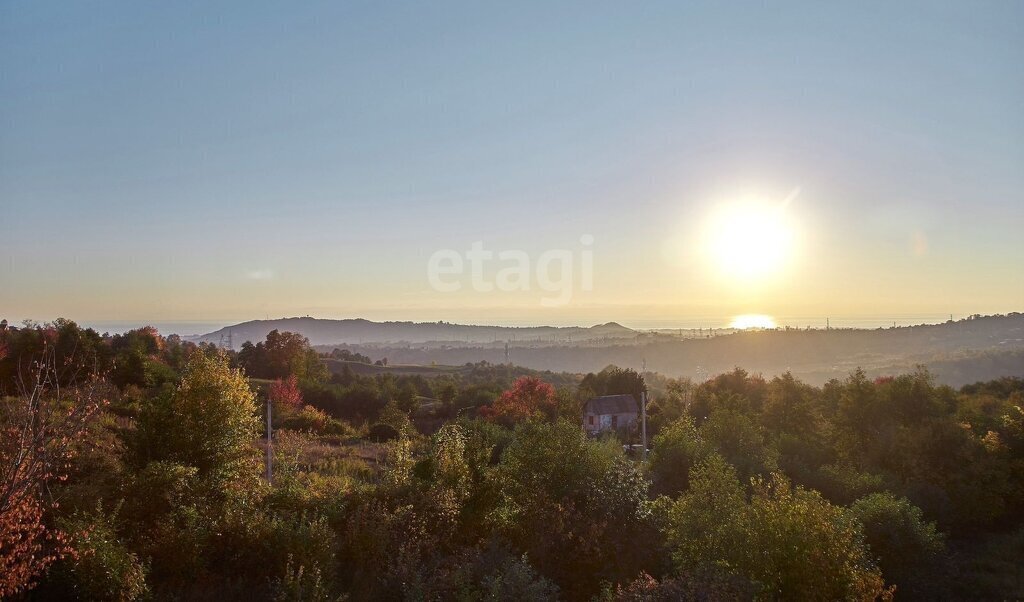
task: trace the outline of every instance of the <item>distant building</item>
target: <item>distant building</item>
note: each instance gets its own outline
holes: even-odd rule
[[[606,431],[615,431],[634,428],[639,418],[639,404],[633,395],[629,394],[594,397],[585,403],[583,413],[583,426],[586,432],[591,435]]]

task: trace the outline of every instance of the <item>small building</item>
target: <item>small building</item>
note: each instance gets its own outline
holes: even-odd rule
[[[615,431],[634,428],[639,418],[639,404],[632,394],[628,394],[595,397],[585,403],[583,410],[583,426],[586,432],[591,435],[606,431]]]

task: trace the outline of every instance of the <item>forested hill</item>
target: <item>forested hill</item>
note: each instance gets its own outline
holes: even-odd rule
[[[246,341],[255,343],[263,340],[271,330],[294,332],[307,337],[313,345],[327,345],[373,343],[409,343],[448,342],[456,344],[478,344],[499,341],[536,341],[573,343],[574,342],[625,339],[633,338],[637,332],[613,322],[589,327],[509,327],[453,324],[446,322],[417,323],[413,322],[376,322],[363,319],[332,320],[303,317],[269,320],[257,320],[242,323],[189,339],[194,341],[226,345],[229,337],[232,346],[237,349]]]

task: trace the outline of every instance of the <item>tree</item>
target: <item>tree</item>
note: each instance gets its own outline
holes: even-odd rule
[[[729,407],[723,407],[715,410],[701,426],[699,432],[705,441],[737,469],[742,482],[747,482],[752,475],[766,475],[777,468],[777,451],[765,439],[763,430],[748,414]]]
[[[368,364],[373,364],[372,360],[367,356],[345,349],[335,348],[330,354],[330,358],[344,361]]]
[[[668,383],[664,392],[653,399],[649,401],[647,410],[648,420],[648,434],[654,437],[665,427],[671,424],[685,415],[695,387],[689,379],[672,380]]]
[[[821,419],[815,403],[814,388],[799,381],[789,372],[773,379],[768,385],[768,390],[763,410],[763,421],[766,427],[776,432],[785,432],[801,438],[812,438],[817,431]]]
[[[256,450],[252,444],[259,431],[258,408],[245,376],[238,370],[230,368],[227,356],[221,352],[211,354],[195,353],[189,360],[177,389],[173,393],[154,400],[140,416],[136,446],[143,464],[152,461],[167,461],[197,468],[199,478],[211,478],[217,483],[240,476]]]
[[[888,492],[872,494],[862,498],[851,505],[850,514],[864,525],[865,538],[873,554],[877,556],[882,573],[888,583],[896,585],[898,593],[927,598],[941,597],[941,593],[934,588],[938,563],[945,549],[944,538],[937,530],[935,523],[924,521],[922,511],[905,498],[899,498]]]
[[[650,468],[654,492],[674,496],[688,489],[690,471],[711,452],[711,446],[701,437],[691,417],[684,416],[661,431],[653,440],[653,449],[650,459]]]
[[[491,407],[481,410],[481,414],[489,418],[509,424],[523,420],[547,418],[552,419],[556,416],[558,409],[558,402],[554,388],[550,384],[546,383],[535,377],[524,376],[519,378],[513,383],[512,388],[503,392]]]
[[[630,394],[634,396],[638,403],[640,402],[641,394],[647,390],[643,377],[633,369],[625,369],[614,366],[609,366],[596,374],[590,373],[585,376],[579,385],[580,389],[588,390],[599,396],[607,395]]]
[[[270,386],[268,395],[271,402],[287,407],[298,408],[302,406],[303,401],[302,394],[295,375],[290,375],[283,379],[279,378],[274,381]]]
[[[58,530],[47,527],[43,521],[44,514],[57,506],[47,489],[48,484],[65,479],[68,462],[75,449],[74,444],[104,403],[105,388],[102,381],[87,381],[71,389],[61,387],[61,376],[53,346],[44,345],[42,354],[34,361],[29,386],[17,396],[0,400],[0,598],[16,594],[29,587],[37,577],[67,549],[64,535]]]
[[[454,403],[459,391],[457,386],[450,376],[435,379],[432,386],[433,393],[441,403],[443,409],[448,416],[454,415]]]
[[[588,440],[579,425],[562,420],[552,424],[530,420],[517,426],[512,443],[503,452],[494,479],[500,497],[493,515],[500,533],[507,537],[517,552],[525,554],[541,574],[555,581],[569,599],[587,599],[596,593],[602,580],[620,583],[628,582],[650,563],[650,555],[655,547],[648,544],[655,534],[647,502],[647,483],[635,464],[625,459],[618,444]]]
[[[782,599],[848,599],[871,600],[886,594],[880,572],[871,560],[858,523],[841,508],[830,504],[815,492],[793,487],[780,475],[752,480],[753,494],[748,502],[734,468],[714,453],[691,473],[690,489],[669,507],[666,538],[677,570],[684,573],[717,565],[726,567],[760,584],[768,597]]]
[[[268,333],[265,341],[254,345],[250,342],[244,343],[238,355],[238,363],[252,377],[273,379],[282,378],[292,375],[303,381],[321,382],[327,379],[328,373],[326,367],[315,350],[311,348],[308,339],[300,334],[289,332],[281,332],[276,329]]]
[[[744,491],[733,467],[717,454],[711,454],[691,471],[688,491],[671,504],[668,513],[666,538],[677,572],[687,572],[720,563],[734,567],[742,559],[740,551],[749,544],[746,531],[749,510],[746,504]]]
[[[31,323],[20,329],[0,328],[0,394],[16,395],[21,392],[21,381],[33,373],[40,358],[46,356],[52,373],[49,377],[53,384],[67,387],[84,381],[98,374],[107,374],[111,364],[111,349],[94,329],[82,329],[75,322],[59,317],[54,322],[40,325]]]
[[[764,379],[758,375],[752,376],[739,367],[730,372],[721,374],[695,388],[689,410],[699,426],[714,410],[724,407],[748,413],[755,414],[761,411],[767,391],[767,385]]]
[[[837,448],[842,455],[852,460],[859,460],[866,453],[871,456],[868,460],[884,456],[886,450],[879,446],[894,438],[895,425],[890,408],[885,407],[885,401],[878,396],[877,386],[869,380],[863,370],[858,369],[838,386],[839,397],[834,422],[837,438]]]
[[[394,400],[401,409],[407,413],[413,412],[417,407],[417,402],[418,390],[412,382],[404,382],[398,389],[395,395]]]

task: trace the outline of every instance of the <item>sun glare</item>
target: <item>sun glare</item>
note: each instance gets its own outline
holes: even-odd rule
[[[739,329],[773,329],[778,326],[771,316],[760,314],[742,314],[734,317],[730,324],[730,328]]]
[[[705,249],[716,273],[725,278],[743,284],[750,284],[766,279],[779,273],[784,269],[792,254],[794,234],[793,226],[786,214],[786,203],[775,205],[747,202],[722,205],[711,217],[705,227]]]

